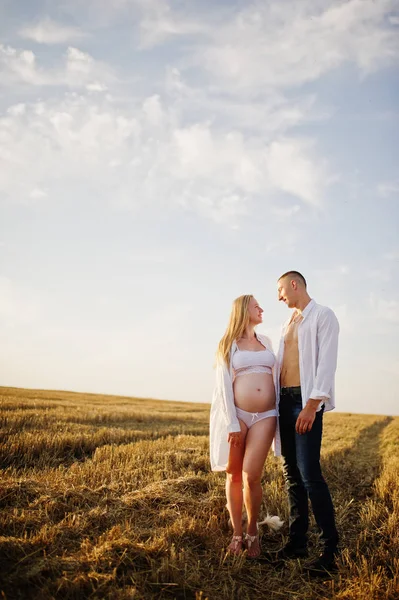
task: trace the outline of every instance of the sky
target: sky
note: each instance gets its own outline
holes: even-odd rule
[[[277,278],[288,269],[300,270],[307,279],[309,295],[335,311],[341,325],[335,402],[339,411],[398,415],[399,331],[399,164],[399,0],[262,0],[190,0],[33,0],[20,2],[0,1],[0,385],[81,391],[202,402],[212,401],[214,351],[227,325],[233,299],[242,294],[253,294],[264,309],[264,322],[257,330],[271,336],[276,349],[288,308],[277,300]]]

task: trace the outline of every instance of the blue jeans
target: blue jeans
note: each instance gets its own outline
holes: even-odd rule
[[[291,544],[297,547],[306,547],[309,518],[308,503],[309,496],[316,522],[321,532],[321,538],[324,543],[325,551],[330,552],[335,552],[337,548],[338,538],[335,522],[334,510],[330,493],[321,471],[320,462],[320,454],[322,434],[323,408],[316,413],[316,417],[311,430],[304,434],[296,434],[295,427],[298,416],[302,409],[302,399],[300,394],[289,393],[280,397],[279,418],[282,452],[284,460],[284,473],[289,499],[289,534]],[[290,391],[296,388],[285,388]]]

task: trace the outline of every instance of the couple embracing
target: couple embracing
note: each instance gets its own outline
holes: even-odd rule
[[[258,558],[261,554],[258,526],[262,497],[261,477],[266,458],[273,441],[275,455],[284,458],[284,475],[288,492],[289,510],[289,542],[280,550],[270,557],[279,561],[307,557],[308,503],[309,498],[324,546],[321,554],[308,569],[311,576],[336,570],[335,558],[338,552],[338,536],[331,496],[320,467],[320,455],[323,413],[334,408],[334,378],[336,368],[339,324],[332,310],[316,303],[309,295],[305,278],[298,271],[289,271],[278,279],[278,299],[294,310],[284,326],[277,356],[273,352],[271,341],[267,336],[258,334],[255,329],[262,321],[263,310],[252,295],[241,296],[234,301],[228,327],[218,346],[216,370],[216,383],[212,402],[210,424],[210,451],[212,471],[226,471],[226,487],[227,505],[233,530],[233,536],[227,551],[237,555],[245,549],[249,558]],[[242,516],[243,504],[247,514],[247,532],[243,532]],[[279,525],[279,517],[269,517],[266,521],[270,526]]]

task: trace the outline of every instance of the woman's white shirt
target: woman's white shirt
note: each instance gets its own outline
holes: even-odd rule
[[[234,354],[238,349],[236,342],[233,342],[230,354],[229,366],[223,361],[218,359],[216,366],[216,380],[213,394],[210,417],[210,453],[211,467],[213,471],[224,471],[227,466],[230,448],[228,441],[228,433],[240,432],[240,426],[236,412],[236,407],[234,401],[233,385],[234,373],[232,364]],[[272,351],[272,346],[271,341],[267,336],[256,333],[256,337],[267,349]]]

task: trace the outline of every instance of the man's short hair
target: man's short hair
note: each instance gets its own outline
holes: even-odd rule
[[[279,281],[285,277],[289,277],[304,284],[305,288],[307,287],[307,284],[305,279],[303,275],[297,271],[289,271],[280,276],[278,280]]]

